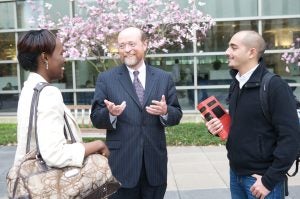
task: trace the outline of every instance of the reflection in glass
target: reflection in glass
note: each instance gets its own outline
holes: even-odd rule
[[[198,85],[226,85],[230,83],[231,78],[227,62],[227,58],[224,56],[219,56],[215,55],[217,56],[202,56],[198,57],[197,74],[197,79]]]
[[[204,2],[206,5],[200,8],[206,13],[207,13],[215,18],[219,18],[238,17],[243,17],[256,16],[258,15],[258,11],[257,9],[258,5],[258,1],[256,0],[244,0],[240,1],[234,0],[203,0],[200,2]]]
[[[179,102],[180,105],[183,110],[192,110],[196,109],[194,107],[194,89],[190,89],[180,90],[182,89],[178,90],[177,88],[177,95]]]
[[[17,70],[17,68],[16,64],[0,64],[0,90],[17,90],[18,88]]]
[[[17,110],[18,101],[19,95],[17,94],[0,94],[0,112],[16,112]]]
[[[107,70],[120,64],[118,60],[108,59],[104,59],[106,60],[101,60],[101,64],[100,62],[96,60],[76,61],[75,64],[76,84],[77,89],[78,88],[94,88],[96,83],[97,78],[99,73]]]
[[[13,8],[14,10],[13,2],[0,2],[0,10],[1,16],[0,25],[0,29],[14,29],[14,14]]]
[[[241,30],[251,30],[258,31],[258,21],[237,21],[229,22],[225,21],[227,22],[217,22],[215,26],[213,26],[211,30],[209,30],[207,35],[206,38],[197,41],[197,51],[206,51],[204,52],[220,51],[225,52],[228,46],[228,43],[233,35],[237,32]],[[196,34],[200,34],[202,33],[198,33]]]
[[[299,79],[300,73],[300,68],[295,64],[293,64],[289,65],[289,69],[290,71],[289,73],[285,71],[286,64],[279,58],[281,58],[281,54],[266,54],[264,57],[264,59],[269,70],[281,76],[291,87],[295,96],[299,99],[300,97],[300,90],[297,84],[297,88],[295,85],[292,84],[299,83],[300,83],[300,77]]]
[[[12,60],[16,59],[16,50],[15,37],[15,33],[0,33],[0,43],[1,41],[0,50],[0,60]]]
[[[267,49],[286,49],[290,48],[292,43],[294,42],[297,37],[300,37],[300,22],[299,24],[300,19],[275,19],[273,20],[266,20],[262,21],[262,27],[263,37],[265,40],[267,45]]]
[[[91,105],[92,103],[93,98],[94,96],[94,92],[77,92],[77,104],[84,105]]]
[[[66,105],[73,105],[74,103],[74,96],[72,92],[62,92],[63,100]]]
[[[298,0],[262,0],[262,14],[265,15],[298,15],[300,12],[300,1]]]
[[[35,22],[39,17],[41,15],[47,15],[51,21],[57,22],[59,18],[61,18],[64,16],[69,16],[69,5],[68,1],[64,1],[64,3],[61,2],[61,0],[44,0],[42,1],[32,1],[32,3],[29,3],[25,1],[17,1],[17,16],[18,28],[24,28],[37,27],[37,25]],[[49,9],[44,5],[47,4],[51,5],[51,9]]]
[[[155,67],[159,68],[168,72],[172,75],[173,80],[177,87],[178,86],[185,86],[194,85],[194,77],[193,73],[194,69],[194,62],[192,57],[158,57],[160,58],[154,57],[150,57],[146,59],[147,63]]]
[[[290,73],[286,72],[285,67],[286,69],[286,65],[285,62],[281,60],[281,55],[283,54],[278,54],[265,54],[264,56],[264,60],[266,64],[266,65],[270,71],[275,73],[279,75],[285,79],[285,78],[292,79],[299,81],[300,71],[299,67],[295,64],[293,65],[289,65]]]
[[[51,82],[53,83],[51,84],[59,88],[60,89],[69,89],[73,88],[73,84],[72,67],[71,62],[66,62],[65,67],[64,65],[65,70],[64,71],[64,75],[62,79]]]

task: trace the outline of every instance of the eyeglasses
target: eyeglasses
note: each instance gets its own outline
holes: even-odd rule
[[[118,44],[118,48],[122,50],[124,50],[125,49],[127,45],[131,48],[134,48],[137,44],[134,42],[127,42],[129,43],[124,43]]]

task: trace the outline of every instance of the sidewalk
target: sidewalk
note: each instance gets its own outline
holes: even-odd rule
[[[198,147],[192,146],[190,147],[168,147],[169,164],[168,165],[168,185],[165,199],[220,199],[218,198],[226,199],[230,199],[229,185],[228,162],[226,155],[226,150],[224,146],[216,146]],[[6,186],[5,179],[7,170],[12,164],[16,147],[14,146],[0,146],[0,199],[7,198],[6,193]],[[289,186],[290,196],[286,197],[286,199],[296,199],[300,198],[300,176],[298,173],[297,177],[289,178]]]

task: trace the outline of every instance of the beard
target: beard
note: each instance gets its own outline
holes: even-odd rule
[[[128,66],[136,66],[139,62],[139,61],[136,56],[131,56],[129,57],[125,57],[124,59],[124,63]]]

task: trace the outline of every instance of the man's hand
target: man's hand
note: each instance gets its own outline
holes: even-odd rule
[[[162,97],[160,101],[152,100],[152,102],[153,104],[149,106],[146,106],[146,110],[149,114],[156,115],[166,115],[167,113],[167,106],[166,102],[165,97],[163,94]]]
[[[107,100],[104,100],[104,104],[105,103],[110,114],[114,116],[118,116],[122,114],[122,113],[126,107],[126,102],[124,101],[119,105],[115,105],[114,103]]]
[[[206,126],[208,129],[208,130],[211,134],[216,135],[222,131],[223,127],[223,126],[221,122],[218,118],[214,118],[210,120],[211,121],[206,122]]]
[[[271,192],[263,185],[261,180],[262,176],[255,174],[254,174],[251,176],[256,178],[256,182],[251,186],[250,191],[253,193],[251,194],[257,198],[262,199],[263,199]]]

